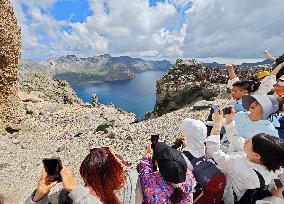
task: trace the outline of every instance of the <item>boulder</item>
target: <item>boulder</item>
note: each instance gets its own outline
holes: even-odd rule
[[[7,132],[11,134],[13,134],[19,132],[21,130],[21,126],[19,124],[11,123],[7,125],[5,129],[6,131]]]
[[[194,103],[192,107],[193,107],[193,110],[200,110],[208,108],[210,108],[214,102],[215,101],[210,101],[202,100],[200,101],[196,101],[198,102]]]

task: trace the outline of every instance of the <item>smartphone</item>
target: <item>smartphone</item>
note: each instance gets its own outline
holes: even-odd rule
[[[152,144],[151,145],[152,149],[154,145],[159,141],[160,135],[159,134],[155,134],[150,136],[152,137],[150,139]]]
[[[219,105],[215,104],[214,103],[211,107],[210,114],[212,114],[216,112],[219,112],[221,108],[220,107]]]
[[[44,158],[42,161],[44,165],[45,171],[46,171],[48,176],[52,178],[53,181],[56,181],[61,182],[62,180],[60,173],[60,172],[62,169],[62,164],[60,158],[56,157],[51,157],[53,158]]]

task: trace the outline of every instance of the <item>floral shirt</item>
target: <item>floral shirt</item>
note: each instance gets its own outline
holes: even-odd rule
[[[144,157],[140,160],[139,167],[139,174],[141,186],[143,194],[143,198],[146,203],[151,204],[165,204],[163,203],[171,204],[170,197],[174,190],[174,188],[172,184],[168,182],[164,181],[162,177],[158,171],[153,172],[153,167],[152,160],[148,158]],[[185,182],[183,182],[180,186],[184,193],[184,197],[178,204],[192,204],[194,187],[196,186],[196,181],[192,173],[188,168]]]

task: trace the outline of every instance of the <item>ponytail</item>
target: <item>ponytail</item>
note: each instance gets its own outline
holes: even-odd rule
[[[184,193],[180,187],[176,187],[175,186],[174,191],[171,195],[170,197],[170,201],[173,203],[178,203],[183,199],[184,195]]]
[[[182,147],[183,143],[183,142],[182,138],[176,138],[176,139],[172,146],[170,146],[174,149],[178,149],[178,148]]]

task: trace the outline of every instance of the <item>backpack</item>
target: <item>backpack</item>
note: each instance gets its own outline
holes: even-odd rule
[[[260,200],[266,197],[271,196],[271,192],[268,189],[268,185],[265,185],[265,181],[262,175],[256,170],[254,170],[257,175],[259,179],[260,185],[260,187],[255,189],[248,189],[245,193],[238,202],[237,200],[237,196],[233,189],[234,199],[234,204],[255,204],[257,200]]]
[[[189,160],[193,166],[194,168],[192,172],[197,182],[197,186],[195,188],[196,192],[194,195],[194,203],[197,204],[211,204],[217,203],[215,204],[222,203],[222,201],[223,195],[226,184],[226,179],[224,174],[219,170],[215,164],[209,161],[204,157],[196,158],[188,151],[183,151],[183,153]]]

